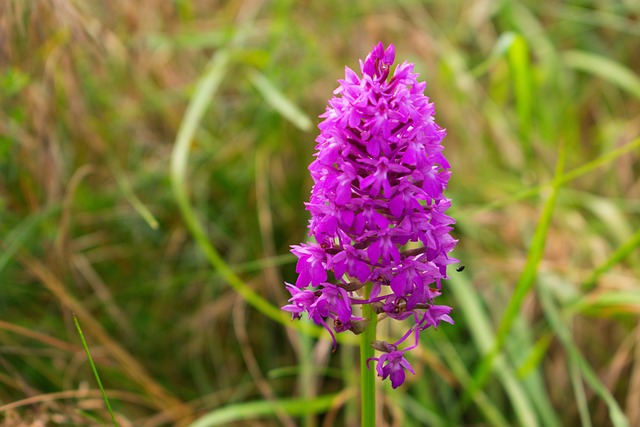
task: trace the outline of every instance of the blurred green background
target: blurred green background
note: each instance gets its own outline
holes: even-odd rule
[[[443,144],[453,172],[448,190],[459,243],[454,255],[467,267],[444,285],[444,302],[452,306],[455,323],[423,334],[422,345],[411,361],[417,372],[397,391],[380,384],[379,426],[608,426],[640,425],[640,139],[640,3],[634,0],[517,1],[463,0],[321,1],[1,0],[0,9],[0,418],[1,425],[107,425],[111,423],[72,316],[77,315],[117,421],[122,426],[188,425],[203,416],[195,425],[264,426],[354,426],[358,424],[358,350],[347,336],[333,355],[327,333],[298,328],[277,311],[287,300],[283,282],[295,280],[295,263],[288,246],[306,240],[308,213],[303,209],[312,185],[307,170],[314,149],[318,118],[347,66],[355,69],[376,42],[395,43],[397,61],[413,61],[436,108],[436,119],[449,133]]]

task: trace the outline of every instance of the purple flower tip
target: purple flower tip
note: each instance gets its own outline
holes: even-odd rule
[[[373,49],[366,58],[362,67],[362,72],[371,77],[378,80],[385,80],[388,76],[390,67],[393,63],[395,58],[395,49],[392,44],[385,50],[383,45],[380,41]]]
[[[446,267],[457,260],[449,256],[457,241],[450,236],[454,220],[445,214],[451,203],[444,195],[451,174],[441,143],[446,131],[435,123],[433,105],[424,94],[425,83],[418,81],[412,64],[404,62],[391,71],[396,54],[393,45],[378,43],[360,64],[360,75],[349,68],[321,118],[316,157],[309,167],[314,184],[306,209],[311,213],[309,232],[316,242],[291,246],[298,260],[296,271],[298,275],[295,285],[286,284],[291,296],[284,309],[298,319],[305,311],[311,320],[329,330],[332,336],[343,331],[361,332],[362,320],[360,306],[371,303],[377,313],[396,320],[410,320],[413,326],[394,344],[379,342],[374,347],[383,354],[376,359],[378,376],[389,378],[394,389],[405,381],[405,371],[415,373],[403,354],[418,345],[419,332],[444,322],[453,323],[450,307],[433,304],[441,292],[441,280],[447,278]],[[369,298],[363,297],[362,286],[366,281],[374,284]],[[415,341],[400,351],[398,347],[412,336]]]

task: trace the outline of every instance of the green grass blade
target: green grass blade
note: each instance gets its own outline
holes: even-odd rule
[[[599,315],[606,313],[615,313],[619,314],[628,313],[634,315],[640,313],[640,290],[636,289],[630,289],[628,290],[608,290],[605,292],[593,292],[597,295],[588,294],[569,305],[567,309],[574,313],[581,313]]]
[[[623,155],[634,151],[640,149],[640,138],[637,138],[625,145],[600,156],[589,162],[564,174],[558,181],[559,185],[564,185],[597,169],[610,163]],[[539,194],[544,190],[553,186],[553,181],[552,181],[518,192],[512,196],[502,199],[484,205],[467,213],[461,212],[457,217],[462,217],[468,215],[473,215],[478,213],[496,209],[533,197]]]
[[[452,286],[449,288],[455,297],[461,314],[465,317],[474,341],[480,353],[486,358],[495,347],[496,338],[493,333],[489,316],[483,308],[478,295],[471,287],[470,283],[462,277],[456,277]],[[526,426],[537,426],[538,422],[530,400],[521,383],[506,359],[501,355],[496,355],[492,361],[493,365],[488,368],[493,370],[506,390],[521,425]],[[467,399],[476,399],[476,393],[469,393]],[[471,379],[468,390],[474,386],[476,379]],[[465,402],[463,397],[463,407]]]
[[[594,288],[599,278],[617,264],[634,251],[640,247],[640,230],[639,230],[613,252],[605,262],[598,266],[586,280],[583,285],[583,289],[588,290]]]
[[[444,417],[424,405],[424,403],[414,398],[408,394],[401,395],[393,393],[390,393],[388,397],[390,399],[397,405],[401,407],[406,413],[412,415],[416,420],[420,420],[420,425],[427,425],[430,427],[449,427],[453,425]]]
[[[563,143],[559,148],[559,154],[551,191],[544,205],[528,254],[525,266],[500,323],[498,329],[493,347],[483,358],[474,374],[474,385],[466,391],[462,401],[467,401],[479,389],[483,387],[488,378],[495,360],[500,353],[506,341],[508,335],[527,295],[533,287],[537,272],[538,266],[542,258],[545,246],[547,233],[553,214],[558,193],[561,187],[561,181],[565,160],[565,146]]]
[[[628,92],[640,100],[640,77],[627,67],[606,57],[597,54],[581,51],[573,50],[562,53],[562,58],[569,67],[597,76],[611,83]]]
[[[533,151],[530,138],[532,126],[533,84],[531,68],[531,62],[529,56],[529,49],[526,41],[523,36],[518,35],[513,39],[508,53],[509,65],[510,65],[516,104],[516,109],[519,121],[520,138],[521,142],[525,144],[524,150],[527,154],[527,158],[530,158]]]
[[[317,377],[316,366],[313,362],[313,353],[314,339],[306,334],[298,333],[299,347],[300,356],[298,356],[298,360],[296,370],[293,374],[297,375],[297,384],[303,398],[307,399],[311,399],[315,397],[317,393]],[[316,426],[313,414],[307,414],[302,421],[302,427],[312,427]],[[269,377],[274,378],[273,374],[278,372],[271,371]],[[300,322],[310,322],[310,320],[303,318]]]
[[[588,404],[584,387],[580,373],[580,371],[575,364],[571,363],[569,367],[569,373],[578,411],[582,427],[592,427],[591,418],[588,409]]]
[[[529,352],[527,356],[518,366],[517,373],[519,377],[526,377],[532,373],[535,369],[540,364],[548,350],[553,337],[550,333],[539,338]]]
[[[298,128],[303,131],[309,131],[312,127],[312,120],[290,100],[263,74],[256,70],[250,70],[248,75],[251,82],[264,98],[269,105]]]
[[[552,338],[551,333],[535,342],[531,324],[520,315],[514,327],[514,336],[507,343],[508,358],[516,369],[514,373],[538,414],[540,424],[545,427],[560,427],[562,424],[553,406],[547,390],[547,385],[543,377],[541,366],[545,355],[544,351]]]
[[[518,34],[511,32],[507,32],[500,35],[487,59],[482,62],[473,68],[470,72],[474,77],[479,78],[489,71],[494,64],[495,64],[508,53]]]
[[[472,383],[472,378],[463,359],[458,352],[459,350],[449,341],[445,339],[441,339],[438,343],[439,349],[451,370],[454,374],[461,385],[465,388],[469,387]],[[487,394],[480,390],[473,396],[473,400],[478,410],[486,420],[489,425],[496,427],[506,427],[511,425],[505,418],[501,411],[494,403]],[[454,425],[459,425],[461,421],[460,413],[453,421]],[[459,406],[458,410],[464,409]]]
[[[102,394],[105,403],[114,425],[114,426],[118,427],[118,424],[116,420],[105,391],[102,384],[96,367],[93,360],[82,330],[77,317],[74,313],[73,315],[73,319],[81,340],[89,361],[90,365],[99,388]]]
[[[0,242],[2,245],[2,250],[0,254],[0,273],[3,270],[40,224],[60,211],[61,205],[55,205],[31,215],[24,219],[8,233]]]
[[[244,420],[249,420],[265,416],[275,416],[276,406],[271,401],[256,401],[229,405],[211,412],[192,423],[188,427],[210,427],[227,425],[232,422]],[[316,414],[324,412],[331,408],[337,400],[339,394],[323,395],[313,399],[287,399],[278,401],[279,407],[291,416],[304,416],[310,414]]]
[[[187,168],[191,143],[194,138],[201,120],[211,101],[218,89],[227,71],[231,57],[230,49],[222,49],[215,53],[206,71],[194,89],[194,95],[189,104],[177,135],[171,157],[171,180],[174,196],[186,225],[200,248],[212,266],[228,284],[252,306],[264,315],[285,326],[293,328],[316,337],[324,336],[322,328],[301,322],[292,322],[288,313],[284,312],[251,289],[233,270],[225,261],[211,243],[189,200],[187,180]],[[357,345],[358,341],[356,336],[342,334],[337,337],[340,342]]]
[[[150,211],[136,195],[129,180],[113,154],[109,153],[105,156],[115,178],[117,183],[125,198],[152,229],[156,230],[159,226],[159,223]]]
[[[621,32],[636,36],[640,36],[640,29],[634,20],[623,15],[612,12],[613,8],[609,11],[604,8],[593,9],[586,3],[579,6],[559,3],[554,7],[548,10],[559,19],[563,20],[572,21],[591,26],[606,28],[616,32]]]
[[[248,287],[231,269],[210,242],[189,201],[187,193],[187,167],[189,150],[201,120],[210,103],[213,96],[219,87],[227,71],[230,59],[230,53],[226,48],[217,52],[212,59],[206,72],[195,88],[194,96],[189,104],[178,132],[171,159],[171,172],[173,192],[186,224],[200,247],[212,265],[230,285],[249,303],[265,315],[277,321],[282,321],[283,313]]]
[[[545,281],[540,281],[539,291],[541,304],[545,315],[549,323],[564,347],[568,354],[570,363],[576,366],[581,372],[584,379],[591,388],[606,404],[609,410],[609,417],[614,427],[628,427],[628,422],[622,410],[615,399],[607,389],[600,381],[597,375],[581,354],[579,350],[573,341],[571,332],[567,326],[562,320],[560,315],[552,299],[551,291]]]

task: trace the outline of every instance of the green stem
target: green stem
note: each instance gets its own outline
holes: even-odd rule
[[[376,332],[377,316],[370,304],[363,304],[363,317],[369,320],[369,324],[361,335],[360,346],[361,382],[361,422],[362,427],[375,427],[376,423],[375,386],[375,369],[367,369],[367,360],[375,356],[374,349],[371,344],[376,338]],[[365,284],[365,298],[369,297],[372,287],[371,283]]]
[[[107,396],[103,386],[100,379],[97,369],[95,365],[81,327],[77,317],[74,312],[73,319],[78,332],[82,343],[88,358],[88,360],[99,388],[101,392],[108,411],[115,427],[118,427],[118,424],[115,418],[114,414]]]

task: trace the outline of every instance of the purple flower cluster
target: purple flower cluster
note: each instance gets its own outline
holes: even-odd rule
[[[442,153],[442,140],[446,132],[434,122],[434,106],[424,94],[426,83],[417,81],[412,64],[405,62],[390,73],[396,52],[391,44],[386,50],[380,42],[360,65],[362,76],[347,67],[345,75],[322,117],[315,158],[309,167],[314,184],[310,200],[305,206],[311,214],[309,230],[316,242],[292,246],[292,253],[298,257],[296,285],[286,284],[291,296],[284,309],[299,319],[304,311],[315,323],[329,330],[336,346],[335,334],[348,330],[358,334],[364,330],[368,321],[361,316],[361,305],[370,304],[379,317],[411,321],[407,332],[395,343],[376,341],[371,346],[383,353],[375,359],[379,376],[390,379],[394,389],[404,382],[406,370],[415,373],[403,354],[417,345],[420,331],[438,326],[441,321],[452,323],[449,306],[434,305],[434,300],[440,293],[442,279],[446,278],[446,266],[457,261],[449,256],[457,241],[450,236],[454,220],[445,214],[451,203],[443,194],[450,176],[449,165]],[[362,290],[367,282],[373,286],[367,299]],[[412,336],[413,342],[400,348]]]

